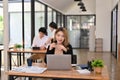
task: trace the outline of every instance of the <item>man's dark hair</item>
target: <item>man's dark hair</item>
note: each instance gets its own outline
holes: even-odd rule
[[[48,25],[51,27],[55,29],[57,29],[57,24],[54,22],[52,22]]]
[[[47,34],[46,28],[42,27],[40,29],[39,27],[39,32],[41,32],[45,34],[46,36]]]

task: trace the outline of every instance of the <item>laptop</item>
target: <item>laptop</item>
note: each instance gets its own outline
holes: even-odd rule
[[[47,55],[47,69],[50,70],[70,70],[72,68],[71,61],[71,55]]]

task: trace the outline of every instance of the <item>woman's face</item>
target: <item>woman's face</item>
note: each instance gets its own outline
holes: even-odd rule
[[[60,32],[56,32],[58,33],[55,35],[57,43],[60,44],[62,44],[65,38],[64,37],[64,33],[62,31],[58,31]]]
[[[49,26],[51,32],[52,31],[55,30],[53,28]]]

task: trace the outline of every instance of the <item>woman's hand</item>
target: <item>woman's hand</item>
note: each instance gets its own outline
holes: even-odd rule
[[[44,45],[39,48],[42,50],[46,49],[46,48]]]
[[[56,47],[56,43],[52,43],[51,45],[50,43],[50,47],[49,50],[51,50]]]
[[[57,45],[57,49],[61,50],[66,52],[68,50],[62,45]]]

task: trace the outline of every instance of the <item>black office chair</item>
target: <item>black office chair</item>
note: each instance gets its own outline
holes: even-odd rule
[[[72,64],[77,64],[77,55],[72,55]]]

